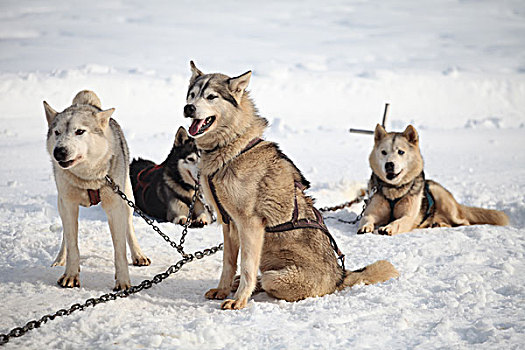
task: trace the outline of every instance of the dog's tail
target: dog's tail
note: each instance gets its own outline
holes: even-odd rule
[[[346,287],[350,287],[357,284],[363,283],[367,285],[370,284],[374,284],[384,282],[390,279],[399,277],[399,273],[391,263],[385,260],[381,260],[358,270],[352,271],[346,271],[344,280],[339,289],[340,290]]]
[[[464,215],[471,225],[478,224],[484,224],[497,225],[504,226],[509,224],[509,218],[504,212],[496,210],[486,209],[475,207],[470,207],[462,205],[460,207]]]
[[[85,105],[89,105],[102,109],[100,100],[94,92],[89,90],[84,90],[77,93],[73,100],[73,104]]]

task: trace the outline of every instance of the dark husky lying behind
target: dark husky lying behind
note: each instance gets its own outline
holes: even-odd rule
[[[191,203],[198,174],[198,152],[194,140],[189,138],[184,128],[180,127],[176,135],[172,149],[166,160],[159,165],[149,160],[145,160],[141,158],[133,160],[130,166],[130,174],[133,191],[137,206],[145,213],[161,221],[167,221],[182,225],[186,223],[189,207]],[[203,202],[197,197],[193,216],[190,220],[193,226],[203,226],[211,222],[211,216]]]

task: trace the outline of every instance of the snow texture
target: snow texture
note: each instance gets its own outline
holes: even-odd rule
[[[410,122],[419,129],[427,177],[441,182],[463,204],[504,210],[512,220],[508,227],[478,226],[420,230],[396,236],[356,235],[356,227],[327,219],[328,226],[347,256],[347,267],[354,269],[384,258],[394,263],[402,277],[374,286],[359,286],[326,296],[288,304],[260,293],[241,311],[221,311],[218,302],[204,299],[204,293],[218,283],[222,253],[186,265],[180,272],[148,291],[54,320],[5,345],[5,349],[118,349],[141,348],[184,349],[300,349],[308,348],[403,349],[524,349],[525,339],[525,152],[525,4],[522,0],[496,1],[315,1],[216,2],[202,1],[87,1],[1,1],[0,6],[0,243],[0,334],[54,311],[111,291],[114,276],[113,250],[104,211],[99,207],[80,210],[81,289],[61,289],[56,283],[64,268],[50,266],[58,251],[62,229],[56,206],[57,197],[49,157],[45,150],[46,125],[42,103],[44,99],[59,111],[70,105],[73,96],[81,89],[95,90],[105,108],[116,107],[115,117],[125,132],[132,156],[162,161],[170,150],[177,127],[189,125],[182,115],[188,81],[190,58],[205,72],[219,71],[233,76],[252,69],[251,93],[262,115],[272,123],[264,137],[277,142],[313,184],[311,192],[320,207],[350,201],[370,176],[367,158],[374,140],[368,136],[347,133],[350,127],[371,129],[380,121],[385,101],[391,103],[388,130],[402,130]],[[181,257],[139,218],[133,219],[141,247],[152,260],[151,267],[129,267],[134,285],[164,270]],[[185,250],[195,251],[217,244],[223,238],[218,225],[190,231]],[[361,211],[361,204],[330,215],[350,221]],[[171,224],[159,224],[176,241],[182,228]]]

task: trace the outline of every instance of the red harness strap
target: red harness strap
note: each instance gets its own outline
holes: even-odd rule
[[[94,190],[89,189],[87,190],[90,201],[90,203],[92,206],[97,205],[101,202],[100,195],[100,189]]]
[[[145,196],[146,190],[150,187],[151,183],[149,180],[149,176],[155,172],[156,171],[163,168],[163,166],[161,165],[156,165],[149,167],[145,168],[138,173],[137,176],[137,183],[138,185],[136,190],[138,191],[140,188],[143,203],[145,203]]]

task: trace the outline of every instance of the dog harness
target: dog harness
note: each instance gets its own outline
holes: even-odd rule
[[[420,223],[421,224],[426,221],[433,211],[435,203],[435,200],[429,188],[429,184],[425,179],[425,175],[423,171],[421,174],[424,184],[422,203],[423,206],[426,206],[426,208],[424,216]],[[390,215],[389,224],[395,220],[394,214],[394,210],[395,206],[398,202],[403,196],[398,198],[392,199],[388,198],[381,193],[388,202],[390,207]],[[377,192],[381,192],[382,189],[385,184],[374,172],[372,175],[372,180],[377,188]],[[414,186],[415,180],[411,186],[412,187]]]
[[[95,190],[88,189],[87,191],[91,206],[93,206],[98,205],[101,201],[100,195],[100,191],[99,189]]]
[[[316,219],[314,220],[304,218],[302,219],[298,219],[297,189],[303,191],[307,188],[302,184],[300,182],[294,181],[294,208],[291,221],[280,224],[270,227],[266,227],[265,231],[269,233],[277,233],[300,229],[308,228],[319,229],[328,237],[332,248],[340,261],[344,277],[345,265],[345,256],[338,247],[336,241],[330,233],[324,222],[323,218],[320,212],[313,206],[312,209]],[[217,169],[215,172],[207,177],[207,181],[214,200],[216,203],[222,218],[223,223],[228,224],[232,221],[231,217],[222,205],[217,195],[215,186],[212,180],[218,171]],[[255,138],[240,152],[238,156],[245,153],[263,141],[261,138]]]
[[[142,199],[142,202],[145,203],[145,197],[146,191],[150,188],[151,184],[151,180],[152,174],[153,174],[159,170],[163,169],[163,165],[159,165],[155,164],[147,167],[140,171],[137,175],[137,186],[136,191],[140,191]]]

